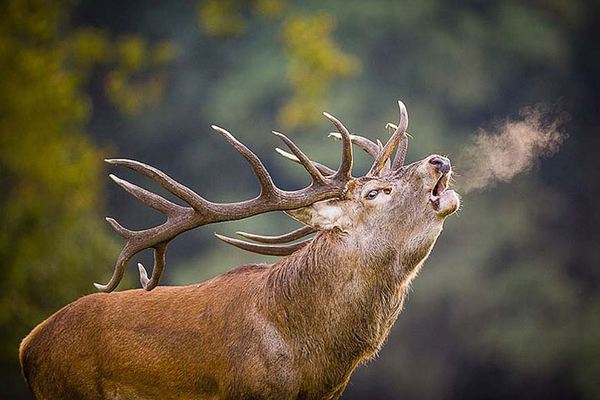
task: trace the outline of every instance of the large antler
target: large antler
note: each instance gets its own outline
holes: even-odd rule
[[[156,168],[137,161],[125,159],[112,159],[106,160],[109,164],[127,167],[153,180],[190,206],[180,206],[158,195],[111,174],[113,180],[140,201],[166,215],[166,221],[162,224],[151,228],[135,231],[125,228],[112,218],[106,218],[116,232],[125,239],[125,244],[117,259],[112,277],[106,285],[94,284],[100,291],[109,292],[114,290],[122,279],[126,265],[131,258],[143,249],[154,248],[154,264],[152,277],[148,278],[145,268],[139,263],[140,280],[144,289],[151,290],[157,285],[165,265],[165,258],[168,242],[178,235],[199,226],[222,221],[236,220],[275,210],[289,210],[304,207],[318,201],[339,196],[343,193],[347,182],[351,179],[352,161],[352,146],[348,130],[334,117],[325,112],[325,116],[339,129],[343,141],[341,162],[338,170],[325,176],[312,164],[307,156],[285,135],[276,133],[296,156],[312,178],[312,183],[306,188],[295,191],[284,191],[275,186],[269,173],[256,155],[224,129],[213,125],[213,129],[220,134],[246,159],[259,181],[261,190],[258,196],[250,200],[234,203],[219,204],[208,201],[193,191]]]
[[[373,176],[385,175],[396,171],[404,165],[408,147],[408,139],[406,130],[408,126],[408,116],[406,108],[402,101],[398,101],[400,116],[399,124],[388,123],[385,127],[395,130],[384,147],[379,140],[375,143],[369,139],[355,134],[350,135],[351,142],[356,145],[374,158],[374,162],[368,175]],[[278,256],[289,255],[303,247],[310,242],[312,238],[297,243],[285,244],[306,236],[317,231],[310,227],[306,226],[289,233],[278,236],[263,236],[241,232],[237,232],[238,235],[262,244],[253,243],[220,235],[216,236],[227,243],[244,250],[264,255],[273,255]],[[326,176],[334,172],[330,168],[312,160],[314,166]],[[279,154],[297,163],[302,164],[300,160],[292,154],[280,149],[276,148]],[[341,133],[331,132],[328,136],[344,140]],[[397,146],[396,154],[392,164],[390,157]]]

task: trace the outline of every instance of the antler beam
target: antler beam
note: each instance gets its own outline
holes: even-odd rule
[[[289,210],[303,207],[318,201],[342,195],[346,184],[351,177],[352,161],[351,139],[347,129],[336,119],[327,113],[326,117],[331,120],[341,133],[343,144],[342,158],[339,169],[332,174],[325,176],[311,163],[309,159],[292,141],[282,134],[277,134],[296,156],[312,178],[312,182],[308,187],[295,191],[283,191],[274,184],[270,175],[260,160],[255,154],[223,128],[213,125],[213,129],[220,134],[246,159],[257,178],[261,189],[259,195],[253,199],[241,202],[220,204],[208,201],[187,187],[156,168],[137,161],[125,159],[109,159],[105,161],[112,165],[127,167],[153,180],[190,206],[180,206],[158,195],[111,174],[113,180],[140,201],[164,214],[167,220],[162,224],[151,228],[135,231],[125,228],[112,218],[106,218],[116,232],[125,239],[125,244],[117,259],[112,277],[106,285],[94,284],[100,291],[109,292],[114,290],[122,279],[127,264],[132,257],[144,249],[153,248],[155,253],[152,277],[150,279],[143,265],[138,264],[141,284],[147,291],[157,286],[166,262],[167,243],[181,233],[206,224],[240,219],[275,210]]]

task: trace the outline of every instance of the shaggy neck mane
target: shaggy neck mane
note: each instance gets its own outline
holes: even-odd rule
[[[334,352],[342,356],[335,359],[347,361],[343,369],[375,354],[383,343],[403,304],[410,278],[404,271],[414,270],[416,266],[404,265],[399,248],[367,252],[351,244],[351,240],[333,231],[321,231],[306,247],[273,265],[270,269],[266,283],[262,310],[283,336],[302,347],[307,357],[324,357],[319,361],[327,363],[327,353]],[[412,264],[415,259],[408,259]]]

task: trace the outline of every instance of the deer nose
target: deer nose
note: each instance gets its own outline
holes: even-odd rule
[[[429,163],[433,165],[438,171],[444,174],[450,172],[451,168],[450,160],[448,158],[439,156],[433,156],[429,161]]]

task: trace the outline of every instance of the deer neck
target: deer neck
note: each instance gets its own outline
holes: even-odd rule
[[[267,280],[265,301],[270,303],[267,308],[270,319],[282,333],[303,349],[303,354],[313,354],[318,358],[319,352],[340,354],[339,362],[355,363],[374,354],[381,346],[401,309],[410,280],[428,253],[429,249],[420,257],[412,251],[400,248],[391,248],[375,251],[366,251],[348,238],[331,231],[325,231],[318,234],[312,242],[303,249],[274,265]]]

